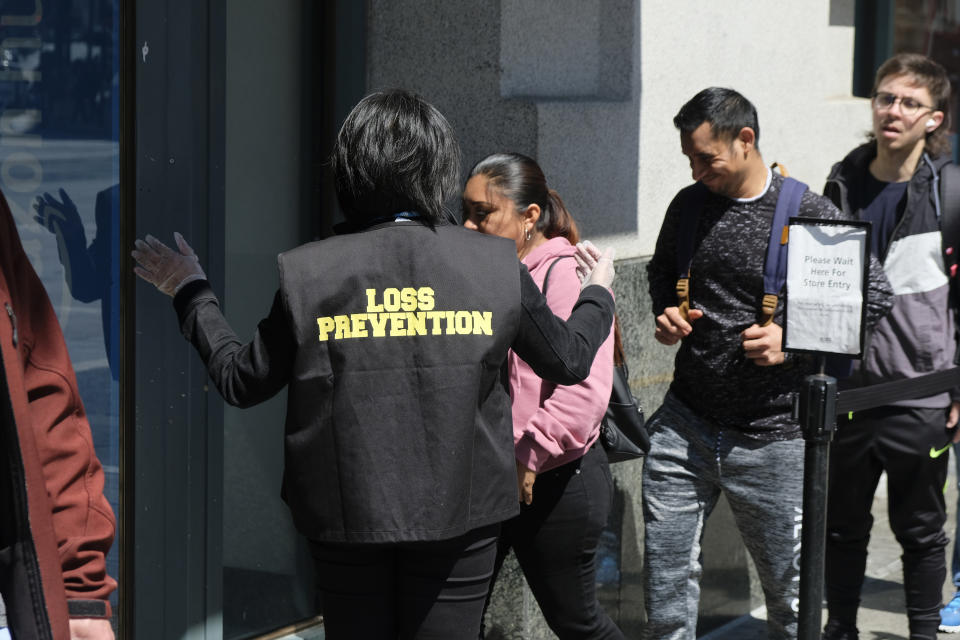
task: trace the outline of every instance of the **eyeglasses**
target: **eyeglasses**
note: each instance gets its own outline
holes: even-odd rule
[[[875,109],[880,110],[886,110],[891,109],[899,100],[901,111],[904,115],[911,116],[916,114],[921,108],[931,110],[935,107],[924,105],[913,98],[906,96],[902,97],[886,92],[879,92],[872,95],[872,103]]]

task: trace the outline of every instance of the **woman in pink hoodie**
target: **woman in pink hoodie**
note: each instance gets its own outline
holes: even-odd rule
[[[610,510],[613,485],[605,454],[598,440],[600,424],[610,398],[613,370],[614,332],[597,353],[589,378],[577,385],[557,386],[538,377],[530,367],[511,352],[508,359],[514,436],[521,514],[503,524],[496,567],[497,571],[511,547],[549,625],[561,640],[624,637],[596,600],[596,548]],[[574,220],[555,191],[549,189],[542,170],[534,160],[517,153],[491,155],[473,167],[463,195],[464,227],[515,241],[518,256],[546,296],[549,307],[561,318],[569,316],[580,290],[573,253],[579,235]]]

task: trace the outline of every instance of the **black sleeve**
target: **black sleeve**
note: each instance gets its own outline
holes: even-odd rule
[[[615,306],[611,293],[604,287],[595,285],[589,286],[582,291],[566,323],[553,314],[540,290],[525,267],[521,262],[520,269],[522,314],[519,331],[512,347],[519,357],[529,364],[539,377],[561,384],[574,384],[582,381],[588,376],[597,351],[607,337],[611,328]]]
[[[668,207],[657,240],[654,254],[646,267],[648,278],[649,293],[651,297],[654,317],[661,315],[666,307],[678,305],[676,290],[677,279],[676,254],[677,239],[680,214],[680,194],[678,194]]]
[[[295,349],[295,343],[288,327],[281,297],[278,290],[268,316],[260,321],[252,342],[242,344],[222,314],[216,297],[206,280],[190,282],[175,295],[174,302],[183,335],[193,344],[204,363],[217,389],[229,404],[241,407],[251,406],[269,399],[285,386],[289,380]]]

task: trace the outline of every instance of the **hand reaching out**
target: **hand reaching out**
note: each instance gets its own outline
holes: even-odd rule
[[[69,236],[80,236],[85,244],[85,232],[76,206],[62,187],[59,191],[61,201],[59,201],[47,191],[42,196],[38,196],[32,206],[35,212],[34,220],[52,233]]]
[[[163,293],[172,297],[187,283],[196,280],[206,279],[205,273],[199,264],[199,259],[193,250],[179,232],[175,232],[174,236],[179,252],[172,249],[157,239],[148,234],[144,240],[137,239],[135,243],[136,249],[130,252],[139,265],[134,267],[134,271],[138,276],[154,285]]]

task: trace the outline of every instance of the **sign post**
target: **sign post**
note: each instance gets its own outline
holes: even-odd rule
[[[821,607],[823,592],[826,525],[827,481],[830,445],[836,426],[837,380],[825,373],[827,356],[861,357],[863,346],[870,223],[802,218],[790,219],[787,269],[784,338],[784,351],[818,355],[820,373],[806,377],[800,393],[799,416],[805,442],[803,512],[801,551],[798,633],[799,640],[819,640],[821,632]]]

